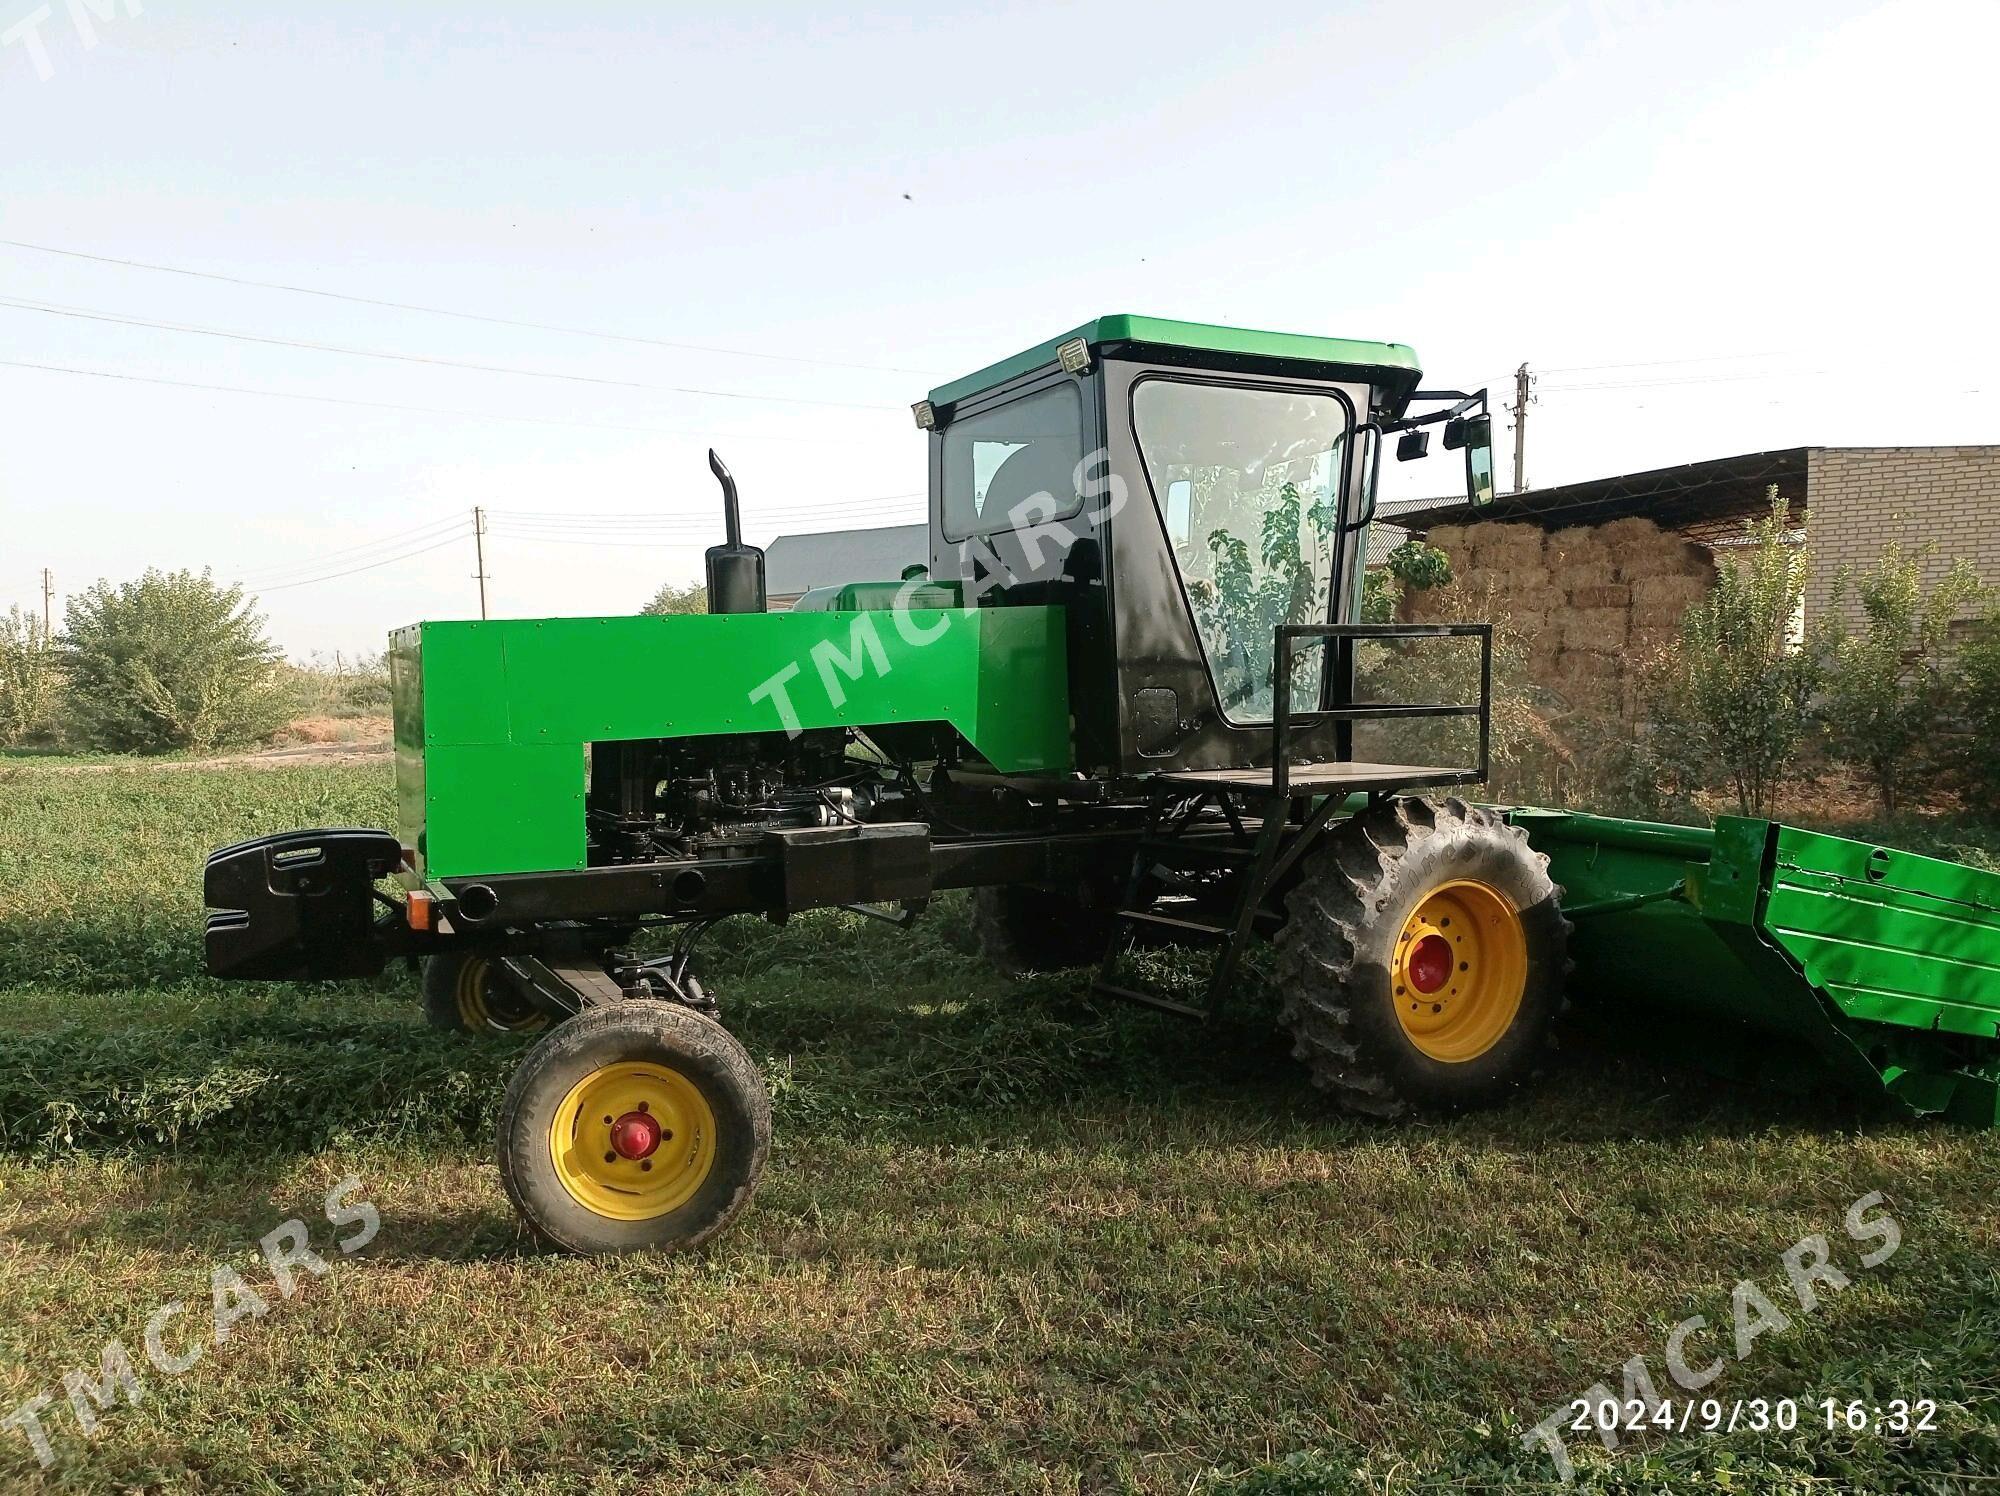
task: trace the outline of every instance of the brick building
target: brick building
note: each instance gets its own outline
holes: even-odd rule
[[[1935,542],[1936,550],[1924,564],[1931,577],[1941,576],[1955,556],[1967,556],[1988,585],[2000,586],[2000,445],[1805,449],[1807,460],[1806,498],[1809,514],[1807,541],[1814,563],[1807,599],[1807,616],[1825,616],[1831,609],[1839,570],[1870,568],[1888,542],[1899,541],[1909,550]],[[1850,595],[1842,607],[1850,616],[1858,611]]]

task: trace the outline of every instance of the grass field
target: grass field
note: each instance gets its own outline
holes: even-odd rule
[[[1555,1478],[1520,1433],[1637,1354],[1665,1386],[1665,1339],[1691,1313],[1726,1325],[1739,1278],[1790,1305],[1779,1254],[1810,1232],[1829,1236],[1852,1284],[1730,1364],[1705,1395],[1812,1402],[1794,1431],[1639,1438],[1613,1461],[1574,1445],[1583,1490],[1954,1491],[2000,1488],[2000,1135],[1854,1121],[1834,1103],[1759,1095],[1572,1045],[1546,1087],[1507,1112],[1386,1129],[1333,1115],[1308,1089],[1258,1011],[1219,1034],[1083,1002],[1079,977],[1005,981],[966,953],[960,909],[949,904],[911,936],[837,916],[718,931],[707,975],[774,1088],[777,1142],[755,1206],[702,1255],[584,1262],[542,1254],[516,1230],[490,1159],[494,1106],[519,1048],[436,1036],[422,1026],[405,976],[359,990],[221,987],[200,975],[198,865],[212,845],[292,825],[388,822],[388,766],[93,770],[0,761],[0,1416],[41,1392],[55,1466],[42,1471],[20,1432],[0,1429],[0,1487],[9,1490],[1203,1491],[1249,1493],[1533,1488]],[[179,1300],[162,1342],[176,1356],[211,1332],[214,1266],[229,1264],[266,1304],[179,1376],[158,1374],[140,1350],[150,1316]],[[132,1351],[146,1390],[84,1437],[61,1382],[115,1338]],[[1939,1429],[1914,1438],[1826,1431],[1818,1399],[1936,1398]],[[332,1267],[281,1297],[256,1243],[292,1216]],[[1841,1225],[1852,1200],[1880,1189],[1904,1234],[1892,1259],[1865,1270]],[[374,1241],[345,1257],[321,1201],[348,1175],[380,1214]]]

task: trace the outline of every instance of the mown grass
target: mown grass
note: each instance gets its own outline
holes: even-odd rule
[[[1943,1429],[1913,1440],[1826,1433],[1813,1412],[1789,1435],[1654,1438],[1581,1470],[1585,1489],[1960,1490],[2000,1477],[1995,1365],[2000,1365],[2000,1139],[1946,1128],[1853,1123],[1836,1103],[1745,1093],[1627,1056],[1574,1052],[1540,1092],[1502,1113],[1386,1129],[1339,1117],[1307,1090],[1255,1005],[1221,1033],[1086,1003],[1076,977],[1007,982],[967,955],[960,911],[949,904],[910,935],[832,915],[717,931],[708,971],[774,1088],[777,1143],[755,1207],[729,1236],[697,1256],[583,1262],[539,1253],[514,1226],[490,1161],[492,1113],[518,1047],[448,1040],[421,1027],[405,977],[355,989],[220,987],[198,973],[198,864],[211,845],[287,825],[384,819],[386,766],[233,771],[0,771],[0,1413],[45,1390],[58,1466],[40,1472],[19,1435],[0,1430],[0,1489],[1212,1491],[1247,1493],[1532,1488],[1554,1478],[1519,1433],[1637,1353],[1663,1378],[1666,1333],[1690,1313],[1726,1323],[1731,1285],[1747,1276],[1786,1303],[1780,1253],[1807,1233],[1827,1234],[1854,1284],[1729,1367],[1712,1395],[1940,1399]],[[146,1396],[82,1438],[59,1383],[116,1335],[134,1351],[158,1305],[185,1300],[169,1350],[202,1326],[214,1263],[232,1263],[271,1305],[180,1377],[145,1374]],[[382,1218],[376,1242],[282,1301],[257,1260],[256,1239],[292,1215],[338,1260],[320,1199],[345,1175],[359,1176]],[[1889,1195],[1905,1245],[1882,1267],[1862,1271],[1840,1225],[1851,1200],[1876,1188]]]

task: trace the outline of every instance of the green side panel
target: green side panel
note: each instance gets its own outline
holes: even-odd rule
[[[574,869],[584,865],[583,800],[589,742],[937,722],[955,727],[980,757],[1004,773],[1054,773],[1071,767],[1063,611],[1056,607],[1011,607],[434,623],[398,634],[397,653],[411,661],[397,699],[399,738],[421,746],[421,762],[399,776],[405,842],[421,845],[427,877]]]
[[[933,405],[946,405],[1056,362],[1058,346],[1080,336],[1095,350],[1107,344],[1133,343],[1213,354],[1232,359],[1265,360],[1327,371],[1360,369],[1388,371],[1397,389],[1413,389],[1422,369],[1414,350],[1400,344],[1253,330],[1121,314],[1101,317],[972,374],[933,389],[928,397]]]
[[[1791,828],[1781,828],[1765,918],[1767,931],[1799,962],[1811,983],[1829,993],[1845,1014],[1853,1018],[1990,1039],[2000,1035],[2000,875],[1932,858]]]
[[[585,866],[585,827],[586,753],[580,741],[555,744],[481,744],[431,747],[426,750],[426,877],[576,869]]]

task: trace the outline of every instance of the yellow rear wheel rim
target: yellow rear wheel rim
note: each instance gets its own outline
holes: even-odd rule
[[[454,995],[460,1019],[467,1030],[475,1033],[490,1032],[524,1033],[537,1031],[546,1025],[546,1015],[533,1011],[522,1017],[497,1013],[488,998],[488,984],[494,978],[487,958],[473,957],[460,962],[455,984]]]
[[[623,1221],[653,1220],[685,1205],[707,1179],[715,1160],[716,1127],[713,1111],[699,1089],[679,1071],[653,1062],[620,1062],[591,1072],[570,1088],[551,1121],[549,1144],[556,1177],[580,1205],[600,1216]]]
[[[1478,880],[1453,880],[1432,890],[1407,920],[1398,936],[1392,967],[1394,1011],[1408,1040],[1422,1053],[1443,1063],[1466,1063],[1486,1053],[1508,1032],[1519,1012],[1525,991],[1528,961],[1525,931],[1517,908],[1500,890]]]

